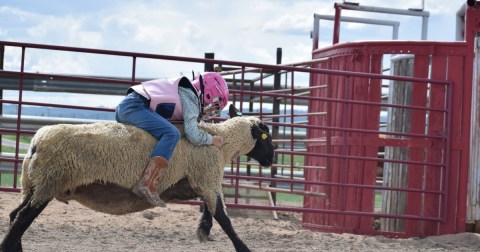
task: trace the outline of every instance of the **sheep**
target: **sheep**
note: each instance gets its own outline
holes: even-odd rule
[[[130,125],[113,122],[73,125],[62,124],[43,127],[36,132],[23,163],[22,172],[22,203],[10,213],[10,227],[0,246],[0,251],[22,251],[21,239],[25,231],[53,198],[66,203],[70,200],[75,200],[87,207],[100,212],[119,215],[140,211],[154,207],[144,199],[140,198],[131,192],[131,188],[140,177],[156,141],[149,133]],[[212,216],[217,221],[233,243],[236,251],[250,251],[246,244],[238,237],[226,213],[221,184],[224,166],[240,155],[245,155],[258,161],[261,166],[272,166],[274,154],[274,147],[268,127],[257,118],[236,116],[240,114],[232,104],[229,109],[230,118],[220,123],[201,123],[200,127],[209,133],[224,136],[224,144],[221,149],[213,146],[194,146],[183,136],[174,151],[158,191],[165,202],[173,202],[201,197],[204,202],[204,211],[197,229],[197,237],[202,242],[207,241],[212,227]]]

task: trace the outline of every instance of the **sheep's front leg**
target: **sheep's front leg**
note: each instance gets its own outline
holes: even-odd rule
[[[14,220],[11,224],[8,230],[6,235],[3,240],[0,244],[0,251],[3,252],[18,251],[22,251],[21,239],[24,233],[32,223],[37,216],[42,212],[49,202],[49,200],[38,206],[32,206],[30,199],[26,204],[22,203],[21,205],[25,205],[19,210],[13,210],[16,212],[16,216]]]
[[[200,242],[205,242],[210,240],[214,240],[209,237],[212,226],[212,216],[208,208],[207,204],[204,204],[204,207],[203,214],[197,229],[197,236]]]
[[[237,252],[238,251],[245,252],[250,251],[250,250],[237,235],[233,228],[230,220],[225,211],[224,207],[223,197],[222,199],[221,195],[217,195],[216,204],[216,208],[214,216],[213,216],[228,236],[232,242]]]

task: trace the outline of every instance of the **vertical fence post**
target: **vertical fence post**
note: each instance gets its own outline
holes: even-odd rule
[[[388,187],[402,188],[407,187],[408,165],[400,163],[394,163],[386,162],[384,165],[383,177],[384,185]],[[411,110],[402,108],[389,108],[386,130],[389,132],[409,132],[411,127]],[[406,200],[406,192],[385,190],[383,191],[382,212],[389,214],[405,214]],[[401,81],[392,81],[389,90],[389,104],[412,105],[412,83]],[[398,56],[392,59],[392,74],[402,76],[413,76],[413,66],[414,62],[413,57]],[[410,152],[408,148],[392,147],[385,146],[385,159],[402,160],[409,160]],[[381,222],[381,228],[383,231],[404,232],[404,219],[396,219],[384,218]]]
[[[476,233],[480,233],[480,191],[478,190],[480,183],[480,135],[479,131],[480,121],[480,78],[478,75],[480,72],[480,47],[479,43],[480,39],[480,35],[478,33],[475,37],[475,57],[474,61],[473,78],[474,78],[472,88],[473,89],[472,96],[472,113],[471,142],[469,175],[468,190],[467,213],[467,217],[466,219],[468,228]]]
[[[273,97],[272,104],[273,108],[272,113],[274,115],[279,115],[280,111],[280,99]],[[277,72],[274,76],[274,84],[273,91],[281,89],[281,77],[279,72]],[[282,48],[277,48],[276,55],[276,64],[281,64],[282,58]],[[274,139],[278,139],[279,135],[279,127],[277,126],[273,126],[272,129],[272,138]],[[277,168],[272,166],[271,171],[271,177],[273,178],[275,177],[277,173]],[[272,198],[275,205],[276,203],[276,193],[272,193]],[[279,123],[279,118],[277,117],[273,117],[272,120],[275,123]],[[278,155],[275,155],[273,164],[276,164],[278,159]],[[271,186],[275,188],[276,186],[276,182],[272,180]]]
[[[214,70],[214,64],[209,63],[205,63],[204,66],[204,71],[207,72],[213,72]],[[208,59],[214,59],[214,53],[205,53],[205,58]]]
[[[3,70],[4,68],[4,54],[5,46],[3,45],[1,46],[0,47],[0,70]],[[0,134],[0,154],[2,151],[2,145],[3,143],[2,138],[2,134]],[[0,103],[0,116],[3,115],[3,103],[4,102]],[[3,99],[3,89],[0,89],[0,99]],[[0,171],[0,187],[1,185],[1,179],[2,175]]]
[[[5,46],[3,45],[1,46],[0,47],[0,70],[4,70],[4,54]],[[2,136],[0,133],[0,154],[2,150]],[[3,115],[3,103],[1,103],[0,106],[0,115]],[[3,99],[3,89],[0,89],[0,99]],[[1,179],[1,175],[0,173],[0,177]]]

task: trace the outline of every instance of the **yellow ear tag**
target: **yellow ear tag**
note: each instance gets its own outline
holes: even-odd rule
[[[262,139],[265,140],[267,138],[267,134],[263,133],[262,135]]]

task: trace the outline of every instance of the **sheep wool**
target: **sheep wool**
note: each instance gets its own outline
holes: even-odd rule
[[[150,158],[151,153],[157,140],[145,131],[130,125],[113,122],[102,122],[100,123],[73,125],[63,124],[41,127],[33,138],[28,152],[24,161],[22,178],[23,192],[24,197],[30,194],[33,187],[32,204],[38,204],[54,198],[62,198],[66,192],[73,191],[79,187],[95,183],[112,183],[121,187],[130,188],[137,182]],[[209,133],[215,135],[221,135],[224,139],[224,144],[221,149],[214,146],[195,146],[186,139],[180,127],[182,138],[177,145],[170,160],[169,165],[162,178],[159,192],[163,192],[183,178],[187,178],[191,187],[203,193],[210,210],[214,211],[216,194],[221,194],[221,183],[224,167],[234,157],[248,153],[255,145],[255,140],[252,136],[251,131],[252,125],[259,123],[259,119],[252,117],[236,117],[217,124],[207,123],[200,123],[199,127]]]

